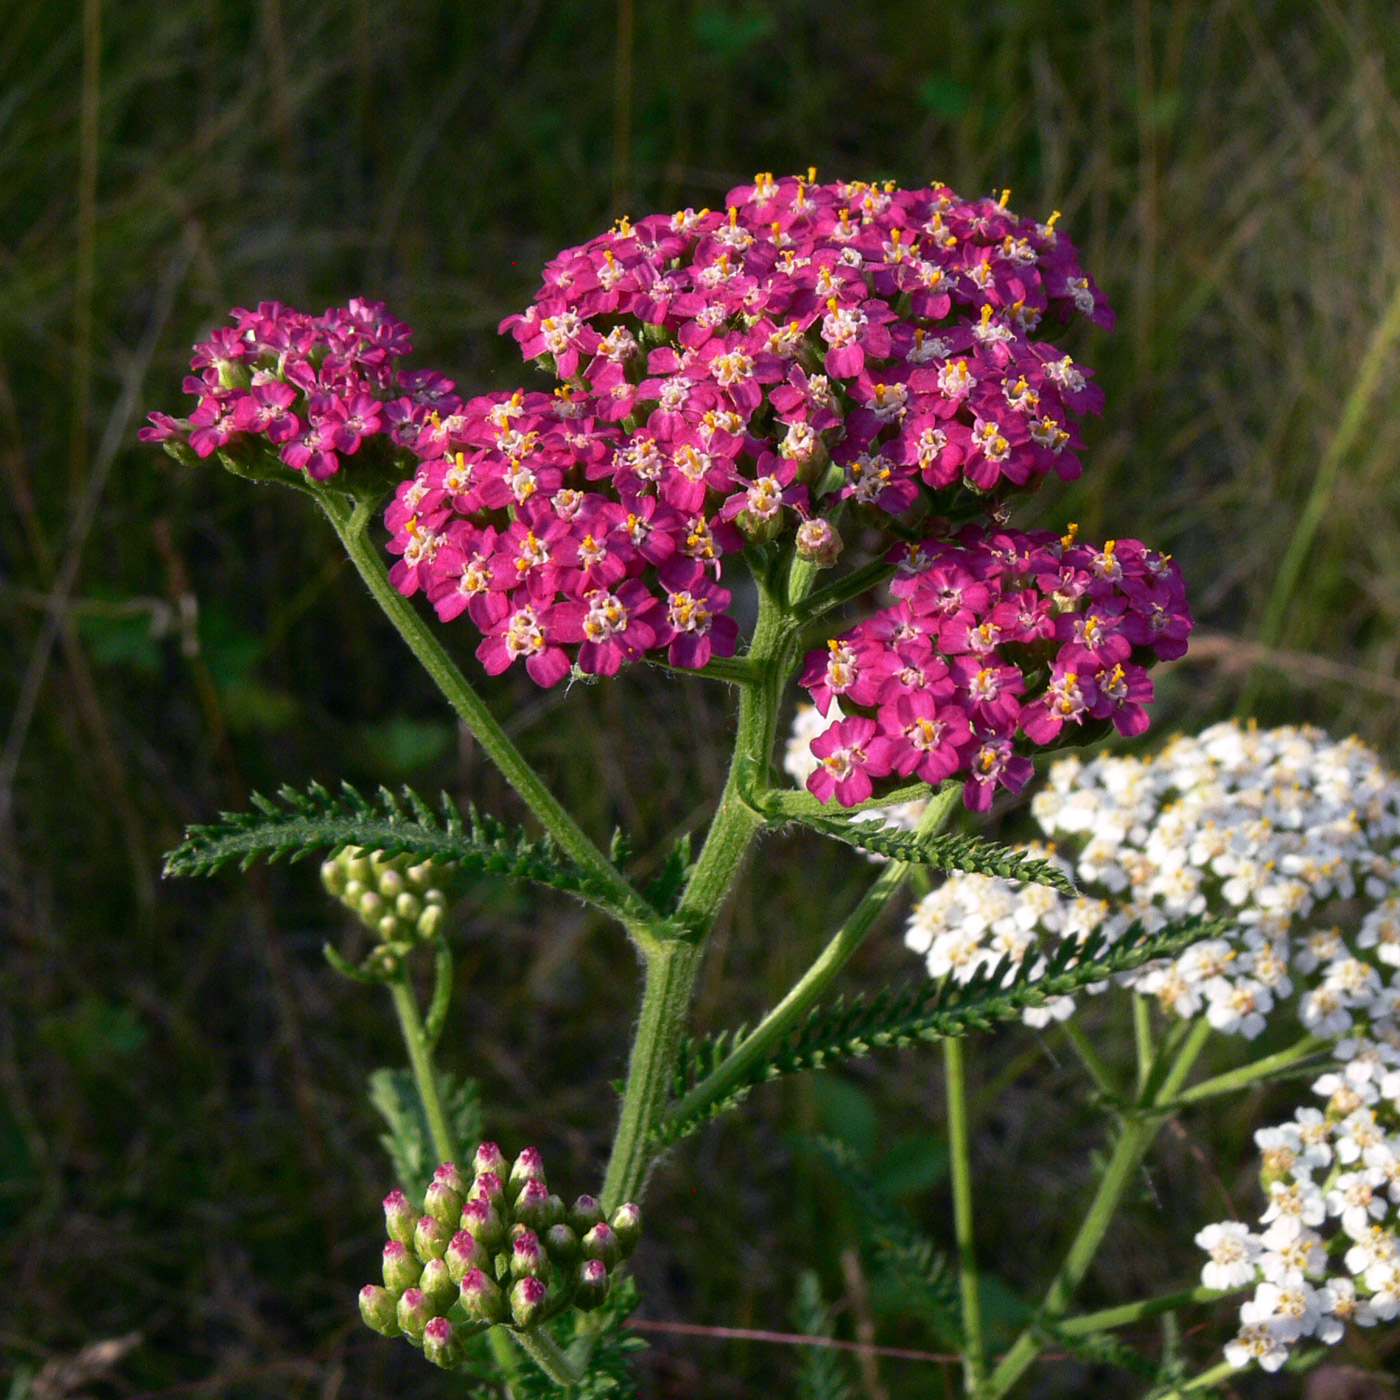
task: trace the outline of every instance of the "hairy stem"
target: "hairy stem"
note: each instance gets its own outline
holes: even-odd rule
[[[980,1392],[985,1376],[985,1358],[978,1274],[975,1253],[971,1155],[966,1096],[966,1082],[963,1041],[956,1036],[943,1041],[950,1163],[952,1181],[955,1237],[958,1257],[964,1357],[964,1389],[968,1395],[975,1396]]]
[[[736,743],[728,777],[704,844],[673,920],[687,937],[666,939],[643,948],[645,963],[643,1001],[631,1053],[622,1106],[603,1187],[603,1207],[610,1213],[619,1203],[640,1197],[654,1152],[651,1135],[669,1095],[676,1054],[686,1024],[695,981],[708,933],[764,820],[743,795],[754,775],[764,773],[773,747],[782,687],[792,666],[789,634],[777,604],[760,584],[760,612],[748,656],[759,679],[741,688]]]
[[[380,554],[368,538],[368,526],[378,503],[365,500],[352,506],[340,495],[319,489],[317,499],[372,596],[483,749],[561,849],[607,890],[615,912],[639,945],[645,947],[656,941],[645,902],[574,820],[519,751],[412,604],[393,587]]]
[[[550,1334],[542,1326],[529,1331],[511,1331],[510,1335],[516,1343],[556,1385],[567,1387],[577,1384],[581,1377]]]
[[[718,1065],[665,1113],[667,1119],[684,1119],[723,1099],[744,1081],[749,1072],[787,1036],[828,990],[829,986],[867,936],[876,918],[898,891],[913,867],[903,862],[890,862],[873,882],[853,912],[791,990]],[[949,820],[962,788],[955,783],[934,796],[917,829],[920,835],[938,832]]]
[[[429,1044],[406,966],[389,985],[418,1093],[428,1125],[438,1163],[455,1161],[458,1149],[450,1129],[438,1090]]]

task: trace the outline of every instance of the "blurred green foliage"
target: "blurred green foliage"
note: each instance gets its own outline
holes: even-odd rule
[[[1083,480],[1037,501],[1021,522],[1080,520],[1090,535],[1138,534],[1178,553],[1208,640],[1159,680],[1159,727],[1192,727],[1233,710],[1246,683],[1262,717],[1357,729],[1395,758],[1400,637],[1400,431],[1395,354],[1372,338],[1400,282],[1400,34],[1386,0],[1052,0],[932,6],[908,0],[467,4],[425,0],[175,0],[147,5],[8,0],[0,33],[0,610],[8,662],[0,670],[0,877],[5,925],[0,980],[0,1348],[16,1370],[135,1329],[145,1340],[122,1364],[125,1395],[448,1395],[452,1387],[354,1323],[353,1290],[375,1270],[378,1198],[391,1181],[364,1082],[400,1056],[383,1006],[327,972],[317,950],[337,920],[304,868],[159,887],[158,856],[190,822],[284,781],[414,779],[508,816],[519,814],[341,566],[332,542],[296,500],[205,470],[185,473],[133,440],[142,410],[175,407],[188,344],[235,304],[275,297],[317,309],[355,294],[378,296],[416,327],[419,356],[475,391],[525,377],[494,325],[528,298],[543,260],[624,212],[709,204],[760,168],[1012,190],[1017,209],[1062,219],[1122,315],[1116,335],[1075,341],[1109,395]],[[839,1188],[791,1145],[819,1128],[847,1142],[935,1240],[949,1238],[936,1064],[913,1052],[770,1090],[675,1153],[656,1175],[640,1272],[648,1317],[780,1328],[808,1267],[843,1336],[859,1310],[860,1240]],[[481,1081],[487,1129],[511,1150],[537,1138],[570,1191],[597,1184],[636,986],[621,935],[571,905],[481,884],[455,919],[460,980],[444,1050],[449,1069]],[[701,830],[722,773],[731,714],[722,692],[650,673],[544,695],[518,677],[488,683],[493,703],[591,831],[631,830],[645,879],[683,832]],[[1030,1032],[999,1037],[976,1108],[985,1251],[1012,1301],[1044,1279],[1081,1199],[1098,1130],[1074,1074]],[[861,886],[860,858],[805,836],[765,844],[700,982],[702,1029],[749,1018],[780,993]],[[1189,1234],[1220,1211],[1219,1190],[1247,1194],[1248,1113],[1198,1120],[1156,1152],[1145,1197],[1120,1224],[1088,1291],[1090,1304],[1178,1283],[1197,1267]],[[641,1369],[648,1395],[796,1394],[800,1360],[787,1348],[654,1335]],[[1321,509],[1269,655],[1252,649],[1305,501]],[[864,1395],[925,1396],[946,1383],[937,1365],[888,1361],[849,1377]],[[1124,1373],[1073,1361],[1038,1371],[1033,1395],[1118,1393]],[[871,984],[910,966],[890,922],[849,974]],[[927,1346],[923,1324],[875,1289],[882,1341]],[[1089,1021],[1113,1057],[1121,1028],[1098,1006]],[[1360,427],[1320,478],[1349,405]]]

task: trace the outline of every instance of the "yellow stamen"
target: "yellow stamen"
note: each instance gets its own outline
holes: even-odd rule
[[[993,309],[990,304],[985,304],[981,310],[981,325],[985,328],[989,323],[993,313]]]
[[[1045,226],[1046,230],[1052,230],[1055,224],[1061,216],[1061,211],[1055,209],[1046,221]]]
[[[729,221],[731,228],[736,226],[737,222],[737,217],[738,211],[737,206],[729,206],[728,213]]]
[[[1069,548],[1074,544],[1078,531],[1079,527],[1076,522],[1069,522],[1067,529],[1067,533],[1061,537],[1061,543],[1064,548]]]
[[[1007,205],[1011,194],[1011,189],[1007,188],[1002,191],[999,202],[999,206],[1004,209]]]

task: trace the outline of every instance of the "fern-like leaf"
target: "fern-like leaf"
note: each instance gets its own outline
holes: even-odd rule
[[[889,986],[873,996],[840,997],[814,1008],[805,1021],[750,1070],[743,1081],[724,1097],[699,1107],[684,1117],[664,1117],[653,1133],[662,1142],[676,1142],[744,1100],[758,1085],[785,1075],[869,1055],[872,1051],[967,1034],[1018,1017],[1020,1013],[1160,958],[1174,956],[1190,944],[1225,931],[1224,921],[1196,916],[1149,933],[1137,922],[1111,945],[1100,931],[1079,944],[1066,940],[1040,961],[1028,957],[1015,972],[1006,958],[960,984],[922,979]],[[741,1035],[726,1030],[686,1046],[674,1089],[677,1100],[697,1086],[723,1059]]]
[[[392,856],[406,852],[418,859],[453,864],[463,873],[499,875],[536,882],[617,913],[606,889],[564,855],[549,838],[538,840],[488,814],[469,808],[465,818],[445,793],[437,812],[408,787],[400,797],[381,787],[375,798],[368,798],[346,782],[336,795],[314,783],[303,793],[284,785],[275,801],[259,794],[251,796],[252,812],[222,814],[219,822],[188,827],[184,841],[165,856],[165,875],[208,875],[235,861],[244,870],[258,858],[298,860],[317,852],[355,846]],[[614,839],[615,850],[624,847],[621,838]]]
[[[854,1392],[843,1362],[833,1349],[821,1346],[802,1347],[798,1391],[801,1400],[853,1400]],[[805,1335],[817,1338],[832,1338],[835,1329],[827,1306],[822,1296],[820,1282],[814,1271],[805,1270],[799,1275],[797,1292],[793,1309],[793,1320],[800,1331]]]
[[[899,1283],[900,1295],[910,1311],[920,1314],[932,1325],[939,1339],[956,1350],[962,1346],[961,1306],[958,1280],[945,1254],[909,1220],[904,1211],[868,1176],[851,1147],[830,1137],[820,1136],[808,1140],[808,1145],[836,1177],[856,1209],[860,1225],[878,1262]]]
[[[895,860],[941,869],[1043,884],[1071,898],[1080,893],[1069,876],[1055,863],[1026,855],[1010,847],[980,838],[949,833],[922,835],[872,820],[834,815],[801,815],[784,818],[863,850]]]

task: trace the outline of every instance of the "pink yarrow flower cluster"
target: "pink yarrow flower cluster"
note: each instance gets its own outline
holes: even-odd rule
[[[199,400],[187,420],[153,412],[138,437],[149,442],[182,441],[202,459],[243,439],[261,438],[276,450],[283,462],[319,481],[335,476],[344,457],[354,456],[368,439],[386,435],[400,441],[400,425],[451,397],[452,384],[433,372],[399,371],[397,361],[412,348],[409,327],[386,314],[383,303],[352,298],[347,305],[314,317],[272,301],[232,312],[233,325],[219,328],[196,347],[183,388]]]
[[[1109,541],[1100,549],[1051,532],[990,531],[968,525],[958,538],[901,550],[894,603],[809,655],[801,681],[824,716],[836,699],[841,717],[811,741],[819,762],[806,784],[819,799],[849,806],[872,797],[875,781],[895,775],[936,783],[965,774],[964,801],[973,811],[990,808],[997,787],[1019,792],[1033,772],[1027,749],[1054,743],[1065,729],[1107,720],[1129,737],[1146,730],[1153,689],[1145,665],[1184,655],[1191,624],[1180,574],[1174,562],[1133,540]]]
[[[1098,409],[1102,398],[1074,362],[1034,334],[1046,312],[1110,323],[1112,315],[1079,269],[1072,244],[1052,226],[1017,217],[993,200],[964,202],[943,185],[917,190],[763,177],[730,193],[726,208],[627,221],[551,261],[533,307],[501,324],[523,350],[566,382],[552,393],[497,394],[416,412],[403,437],[423,462],[388,511],[395,585],[407,595],[422,590],[445,621],[465,612],[485,635],[477,655],[493,673],[520,659],[541,685],[561,680],[573,666],[602,675],[649,653],[686,668],[732,653],[737,637],[722,561],[749,540],[770,540],[850,505],[874,519],[961,504],[963,516],[1055,473],[1078,475],[1076,413]]]

